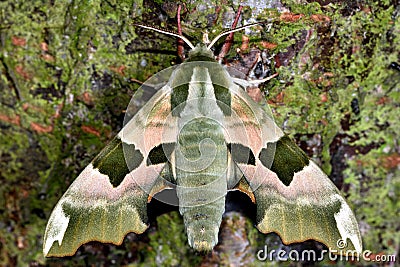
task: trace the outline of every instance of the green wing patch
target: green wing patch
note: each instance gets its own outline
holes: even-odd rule
[[[273,158],[272,166],[270,167],[271,171],[275,172],[282,183],[288,186],[291,182],[295,173],[300,171],[309,164],[309,160],[306,154],[286,135],[285,135],[276,142],[276,146],[274,151],[271,151],[271,149],[265,148],[262,149],[259,155],[260,160],[265,167],[269,167],[267,163],[272,156]]]
[[[121,183],[124,178],[130,171],[128,167],[125,158],[125,154],[129,160],[129,166],[131,170],[136,169],[140,165],[143,160],[143,156],[139,150],[135,149],[135,145],[131,144],[123,144],[120,138],[117,136],[95,157],[92,163],[94,168],[99,170],[99,172],[108,176],[112,185],[116,187]]]

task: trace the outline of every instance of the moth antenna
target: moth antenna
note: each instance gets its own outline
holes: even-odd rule
[[[182,40],[192,49],[196,48],[195,47],[187,38],[182,35],[172,32],[165,30],[164,30],[154,27],[141,24],[133,24],[136,26],[147,29],[162,33],[168,35],[169,35],[180,38]]]
[[[223,32],[216,36],[207,47],[209,49],[211,49],[216,42],[222,37],[231,33],[242,30],[249,27],[255,26],[260,24],[262,23],[251,23],[253,24],[248,24],[244,26],[243,26],[233,29]]]

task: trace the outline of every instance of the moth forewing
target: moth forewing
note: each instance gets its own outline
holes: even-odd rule
[[[146,133],[150,140],[149,131],[149,122],[155,122],[162,117],[162,113],[153,112],[168,93],[166,86],[175,66],[157,73],[140,88],[128,107],[124,123],[124,127],[121,131],[83,171],[71,185],[57,204],[49,218],[44,237],[43,252],[46,257],[53,256],[64,256],[73,255],[81,245],[90,241],[97,241],[118,244],[122,243],[124,237],[128,232],[143,233],[147,228],[147,202],[149,198],[149,193],[153,194],[169,186],[168,182],[162,183],[157,183],[158,174],[161,170],[164,177],[168,176],[168,168],[159,164],[146,166],[146,158],[150,149],[143,149],[145,144],[144,138]],[[153,139],[153,146],[157,145]]]

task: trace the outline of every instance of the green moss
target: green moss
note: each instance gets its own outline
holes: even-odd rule
[[[348,104],[353,96],[361,100],[359,117],[347,132],[355,140],[351,144],[358,147],[369,147],[373,149],[366,153],[359,152],[349,162],[349,167],[346,171],[346,181],[350,184],[349,197],[351,202],[355,203],[354,209],[360,221],[365,248],[377,253],[384,252],[393,254],[400,243],[400,236],[398,232],[398,219],[395,219],[399,210],[399,204],[394,199],[399,197],[399,178],[398,168],[392,165],[398,156],[395,141],[398,137],[399,125],[396,107],[399,100],[398,85],[400,81],[400,75],[398,71],[388,69],[390,62],[398,60],[398,52],[397,48],[400,44],[400,38],[399,34],[400,24],[398,19],[393,19],[394,7],[388,7],[384,9],[371,5],[371,13],[360,12],[352,16],[351,20],[339,20],[338,27],[346,30],[339,33],[339,47],[343,50],[352,49],[353,53],[349,56],[344,56],[342,52],[338,50],[336,54],[340,69],[336,71],[343,76],[351,77],[353,81],[347,85],[347,97],[342,93],[342,99]]]
[[[134,5],[141,5],[140,1],[118,2],[118,8],[110,2],[90,1],[57,3],[44,5],[42,1],[18,2],[1,2],[0,10],[2,50],[0,57],[0,85],[2,89],[0,110],[1,118],[1,180],[6,182],[1,187],[1,210],[10,212],[1,212],[0,239],[2,250],[0,265],[23,265],[34,261],[45,263],[41,251],[41,241],[47,217],[61,194],[85,166],[100,150],[104,145],[122,126],[123,110],[128,104],[130,96],[139,85],[131,82],[130,77],[143,81],[150,75],[163,68],[164,56],[156,59],[145,67],[141,67],[139,59],[148,57],[148,53],[138,52],[129,47],[136,37],[135,30],[132,26],[131,9]],[[98,136],[83,130],[82,126],[89,126],[98,132]],[[118,73],[116,69],[125,65],[125,72]],[[91,97],[90,101],[83,98],[84,93],[88,93]]]
[[[280,92],[284,92],[284,105],[273,106],[276,121],[289,133],[298,135],[319,134],[322,138],[322,149],[323,169],[330,174],[331,162],[330,146],[334,138],[339,134],[345,134],[357,153],[347,161],[348,165],[343,174],[347,185],[351,189],[347,191],[349,202],[354,209],[359,220],[365,247],[375,253],[383,252],[387,254],[394,254],[399,244],[398,225],[398,203],[399,189],[398,168],[392,166],[398,159],[399,155],[396,151],[399,130],[398,113],[400,72],[388,68],[390,63],[399,59],[398,47],[400,43],[398,15],[394,12],[394,8],[389,3],[369,4],[369,8],[346,17],[342,15],[348,6],[330,6],[330,11],[324,13],[332,22],[329,34],[333,36],[335,43],[331,48],[329,60],[321,61],[316,65],[315,60],[319,58],[321,47],[326,44],[321,42],[325,37],[315,33],[315,26],[299,26],[296,22],[286,36],[285,25],[280,24],[276,30],[280,32],[269,39],[277,43],[287,42],[290,36],[296,36],[296,26],[299,31],[314,27],[314,32],[307,46],[302,49],[288,66],[279,68],[279,78],[286,82],[282,85],[276,84],[269,93],[273,96]],[[290,6],[290,12],[304,14],[319,13],[318,6],[307,6],[303,9],[299,6]],[[351,103],[354,98],[358,99],[360,104],[360,115],[353,114]],[[329,83],[316,83],[317,78],[322,77],[324,73],[334,73],[331,78],[325,78]],[[299,64],[303,58],[308,58],[307,65]],[[321,96],[325,92],[328,98],[326,102],[322,101]],[[351,123],[349,129],[343,129],[343,125]],[[288,23],[287,27],[291,27],[293,23]],[[310,12],[315,7],[316,12]],[[291,43],[285,43],[284,47]]]
[[[147,266],[151,265],[158,266],[186,266],[200,263],[201,257],[197,256],[189,246],[187,242],[187,239],[182,218],[178,212],[171,212],[157,217],[157,231],[149,233],[151,250],[149,251],[144,263],[143,266]]]

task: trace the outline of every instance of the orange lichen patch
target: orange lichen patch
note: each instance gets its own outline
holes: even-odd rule
[[[24,111],[29,110],[27,109],[31,106],[27,103],[23,103],[22,106],[22,107]]]
[[[382,159],[382,164],[386,169],[390,169],[397,168],[400,164],[400,155],[396,153],[395,153],[393,154],[392,154],[383,158]]]
[[[282,90],[281,92],[277,94],[274,98],[272,98],[267,101],[269,105],[270,104],[274,105],[278,104],[282,104],[284,101],[284,93]]]
[[[29,197],[30,195],[30,194],[29,190],[28,190],[24,188],[22,188],[20,193],[21,197],[25,199]]]
[[[63,107],[63,103],[59,103],[61,104],[57,105],[57,107],[55,111],[54,115],[52,115],[52,119],[56,119],[60,117],[61,115],[61,111]]]
[[[321,80],[320,82],[323,87],[331,87],[333,84],[334,83],[330,80],[326,79],[321,79]]]
[[[359,45],[354,45],[352,48],[352,54],[356,54],[357,53],[361,50],[361,46]]]
[[[261,45],[263,48],[271,50],[277,47],[277,44],[264,41],[259,42],[261,43]]]
[[[12,44],[16,46],[25,46],[26,44],[26,39],[21,37],[13,36],[12,37]]]
[[[355,161],[357,166],[360,167],[362,167],[367,164],[363,161],[359,159],[358,159]]]
[[[30,80],[30,75],[27,73],[22,65],[17,65],[15,68],[16,72],[25,79],[28,80]]]
[[[0,120],[3,121],[13,124],[20,126],[21,125],[20,122],[20,116],[18,114],[13,117],[5,115],[6,114],[0,114]]]
[[[124,70],[126,69],[126,66],[122,65],[118,67],[112,66],[110,66],[110,70],[111,70],[123,76],[125,76]]]
[[[43,108],[39,106],[37,106],[27,103],[23,103],[22,105],[22,109],[26,112],[30,111],[33,112],[45,114],[47,114],[46,110]],[[63,105],[61,102],[57,107],[55,111],[54,115],[52,115],[52,118],[57,118],[62,114],[60,114],[63,107]]]
[[[78,99],[82,101],[87,105],[92,106],[94,103],[93,99],[90,93],[88,92],[84,92],[82,95],[78,96]]]
[[[40,47],[42,51],[48,51],[48,44],[46,42],[42,42],[41,44],[40,42]]]
[[[323,76],[320,76],[316,79],[311,79],[308,74],[308,76],[304,75],[303,77],[304,77],[308,80],[316,84],[322,85],[324,87],[330,87],[334,84],[333,83],[329,78],[331,76],[329,76],[330,74],[327,75],[323,74]]]
[[[98,130],[91,126],[82,125],[81,128],[84,132],[95,135],[95,136],[100,137],[100,132]]]
[[[322,75],[325,77],[330,77],[328,78],[334,77],[334,74],[331,72],[326,72]]]
[[[53,62],[54,61],[54,57],[46,53],[47,54],[43,54],[42,57],[45,61],[49,62]]]
[[[325,126],[329,125],[328,124],[328,121],[325,119],[321,119],[320,122]]]
[[[328,101],[328,96],[326,92],[325,92],[321,94],[320,97],[322,103],[324,103]]]
[[[383,105],[390,102],[391,101],[390,98],[386,97],[382,97],[378,99],[376,103],[378,105]]]
[[[314,21],[315,22],[330,22],[330,18],[327,16],[320,14],[314,14],[310,16],[310,19]]]
[[[295,22],[297,21],[305,15],[301,14],[294,14],[289,12],[285,12],[280,15],[280,19],[281,21],[290,22]]]
[[[249,39],[250,41],[249,37],[248,37],[244,35],[242,35],[242,41],[241,48],[240,46],[241,51],[245,51],[246,50],[249,48]]]
[[[48,133],[53,131],[53,125],[45,126],[39,124],[34,122],[32,122],[31,121],[30,126],[32,130],[37,132],[40,133]]]
[[[368,14],[371,14],[371,8],[369,7],[363,6],[362,9],[362,11]]]
[[[22,236],[18,236],[17,239],[17,247],[22,250],[23,249],[27,247],[27,246],[26,242],[25,237]]]

